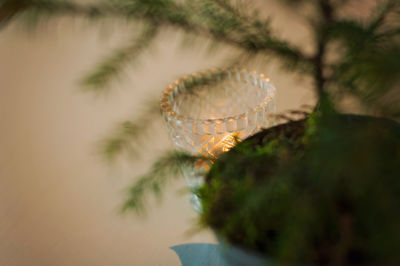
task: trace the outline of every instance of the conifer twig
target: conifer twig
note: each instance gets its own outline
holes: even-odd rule
[[[156,161],[151,168],[149,172],[138,178],[138,179],[130,188],[128,192],[128,197],[123,206],[122,211],[132,210],[138,213],[144,213],[145,202],[147,194],[151,193],[157,197],[162,196],[163,189],[170,180],[172,178],[177,178],[180,174],[182,167],[191,167],[196,160],[201,159],[200,157],[195,156],[182,152],[171,151],[167,153]]]
[[[120,124],[112,135],[102,141],[101,146],[101,154],[103,155],[107,162],[112,162],[116,160],[120,155],[126,152],[136,157],[140,157],[140,153],[138,149],[142,142],[144,138],[151,128],[156,121],[160,118],[158,101],[151,101],[146,104],[146,109],[135,119],[131,121],[126,121]]]
[[[145,29],[143,29],[141,35],[131,43],[127,46],[116,50],[108,57],[90,74],[83,80],[83,85],[87,90],[97,92],[97,93],[102,92],[109,88],[111,80],[117,76],[125,66],[126,64],[131,63],[146,49],[151,45],[152,41],[156,36],[158,31],[157,25],[147,25]]]

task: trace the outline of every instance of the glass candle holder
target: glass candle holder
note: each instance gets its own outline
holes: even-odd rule
[[[276,98],[276,89],[264,75],[254,71],[250,72],[245,69],[214,69],[189,75],[175,81],[164,91],[160,102],[161,112],[166,122],[170,137],[177,148],[188,152],[194,155],[201,155],[215,157],[233,147],[237,140],[244,139],[257,132],[274,124],[274,118]],[[202,176],[200,169],[183,172],[190,188],[194,188],[201,184]]]

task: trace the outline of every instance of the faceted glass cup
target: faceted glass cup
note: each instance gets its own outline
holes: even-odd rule
[[[215,157],[233,147],[237,139],[244,139],[257,132],[274,124],[274,118],[276,98],[276,89],[265,75],[240,69],[216,69],[197,73],[186,76],[169,85],[163,93],[160,103],[162,114],[166,122],[170,137],[177,148],[188,152],[194,155],[201,155]],[[190,188],[194,188],[201,184],[202,175],[200,169],[188,171],[183,172]],[[196,206],[198,200],[194,196]]]

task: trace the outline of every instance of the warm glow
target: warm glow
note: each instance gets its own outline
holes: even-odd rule
[[[226,152],[227,152],[234,147],[237,142],[240,141],[239,137],[239,133],[232,133],[226,135],[218,141],[216,137],[214,137],[209,141],[216,142],[208,151],[207,149],[207,153],[214,157],[215,157],[221,153]]]
[[[218,156],[218,155],[222,153],[227,152],[234,147],[237,143],[241,141],[239,138],[240,132],[236,132],[234,133],[228,134],[221,138],[222,139],[217,139],[219,138],[214,136],[210,138],[209,138],[208,142],[202,147],[204,148],[199,149],[199,153],[203,154],[206,153],[210,156],[214,158]],[[195,162],[194,168],[198,169],[202,169],[206,171],[209,171],[211,166],[214,162],[211,160],[206,160],[200,159]],[[204,147],[210,147],[211,146],[212,147],[208,149]]]

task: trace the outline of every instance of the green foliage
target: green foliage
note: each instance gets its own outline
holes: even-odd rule
[[[107,162],[112,162],[122,155],[127,154],[132,155],[137,159],[140,155],[140,148],[144,141],[147,140],[147,135],[155,122],[160,122],[159,107],[158,102],[151,101],[147,103],[146,108],[141,114],[141,115],[132,120],[121,123],[111,135],[111,136],[102,141],[101,146],[101,154],[103,155]]]
[[[337,91],[354,94],[362,100],[364,104],[375,111],[387,116],[396,117],[400,116],[400,110],[391,102],[389,108],[386,101],[399,84],[399,60],[394,60],[399,56],[400,4],[395,0],[381,1],[369,18],[361,21],[350,16],[339,16],[340,11],[355,1],[324,0],[283,1],[288,6],[300,7],[304,5],[314,6],[314,10],[304,15],[311,18],[311,27],[314,32],[316,50],[314,54],[308,55],[299,48],[276,36],[270,26],[270,19],[261,17],[246,1],[212,0],[185,0],[181,1],[167,0],[123,0],[99,1],[88,4],[81,4],[66,0],[2,0],[0,7],[0,25],[5,25],[14,18],[21,15],[34,14],[36,18],[64,15],[78,16],[94,19],[112,17],[144,23],[147,27],[143,30],[142,35],[123,46],[108,57],[83,81],[90,91],[100,92],[111,86],[110,81],[122,71],[126,65],[135,60],[142,51],[151,44],[160,29],[171,27],[181,30],[187,34],[206,37],[215,42],[237,47],[240,51],[233,60],[237,62],[243,58],[252,59],[274,56],[279,59],[284,67],[291,72],[296,71],[309,75],[315,79],[315,89],[320,97],[323,93]],[[339,44],[335,52],[339,57],[333,61],[327,59],[328,47]]]
[[[262,19],[253,12],[247,14],[241,9],[235,8],[229,1],[197,0],[174,1],[170,0],[138,0],[134,1],[126,0],[100,1],[96,3],[84,5],[65,0],[3,0],[4,4],[0,5],[0,11],[6,15],[0,17],[0,23],[5,24],[18,15],[36,14],[38,19],[51,16],[64,15],[79,16],[94,19],[113,17],[135,21],[140,21],[153,27],[149,32],[144,32],[143,37],[133,41],[117,52],[97,68],[99,69],[84,82],[92,87],[108,86],[107,80],[113,75],[117,75],[124,65],[134,59],[144,46],[149,45],[154,35],[154,29],[173,27],[181,30],[188,34],[192,34],[209,38],[217,42],[224,43],[239,48],[245,53],[252,54],[260,52],[278,56],[287,66],[298,65],[308,65],[309,61],[301,51],[288,43],[275,37],[270,31],[269,20]]]
[[[400,216],[397,210],[400,203],[400,182],[398,178],[398,169],[400,161],[400,125],[388,120],[361,116],[341,115],[334,115],[329,118],[325,116],[284,124],[264,131],[250,138],[219,158],[207,175],[206,182],[198,192],[202,200],[203,212],[201,218],[204,225],[212,227],[228,242],[258,251],[283,263],[295,264],[300,263],[315,265],[327,264],[334,265],[347,265],[371,263],[376,264],[390,263],[394,265],[400,261],[398,250],[400,243]]]
[[[182,170],[186,167],[192,167],[194,162],[201,158],[182,152],[169,152],[158,159],[153,165],[150,171],[144,175],[138,178],[136,182],[130,187],[127,200],[126,200],[122,210],[124,211],[131,210],[135,211],[137,213],[144,213],[145,209],[146,197],[149,193],[161,198],[162,192],[164,188],[170,180],[179,177]]]
[[[104,90],[110,88],[110,83],[112,79],[116,77],[120,74],[127,63],[132,63],[144,50],[148,48],[152,41],[157,35],[157,26],[152,25],[144,29],[143,29],[141,34],[133,43],[128,45],[127,47],[123,47],[115,51],[108,57],[96,68],[94,72],[90,74],[83,80],[83,84],[87,90],[96,92],[100,93],[105,91]]]
[[[0,26],[4,26],[9,23],[13,19],[24,15],[31,19],[27,22],[31,24],[43,19],[47,19],[50,17],[61,15],[76,15],[83,16],[90,19],[96,19],[112,15],[116,13],[116,6],[111,5],[112,1],[105,1],[99,4],[91,5],[79,5],[72,1],[64,0],[0,0]],[[117,12],[122,15],[121,11]]]
[[[310,17],[316,46],[315,54],[309,55],[285,40],[276,37],[270,26],[270,20],[262,17],[248,4],[243,1],[213,0],[185,0],[181,1],[167,0],[125,0],[99,1],[88,4],[81,4],[66,0],[2,0],[0,7],[0,26],[5,25],[14,18],[24,14],[39,19],[60,15],[79,16],[97,20],[103,18],[112,17],[144,23],[146,27],[139,38],[135,38],[105,59],[83,82],[90,91],[100,92],[110,87],[112,79],[124,70],[125,66],[137,59],[138,55],[149,46],[162,28],[174,27],[190,35],[203,36],[217,43],[223,43],[237,48],[241,51],[231,60],[237,62],[244,58],[252,60],[266,56],[275,56],[288,71],[297,71],[309,75],[315,79],[315,89],[321,98],[323,93],[330,92],[351,93],[362,99],[363,103],[374,111],[390,117],[399,117],[400,111],[393,102],[387,103],[388,99],[399,86],[399,57],[400,6],[397,0],[381,1],[369,18],[361,21],[350,16],[339,16],[340,10],[353,1],[323,0],[284,1],[285,5],[298,8],[306,4],[314,6],[314,11],[304,15]],[[327,59],[328,47],[338,44],[336,51],[338,59],[332,61]]]
[[[348,92],[355,95],[362,100],[363,103],[386,116],[397,117],[400,113],[398,105],[394,103],[400,99],[396,98],[391,102],[387,102],[387,95],[394,91],[399,89],[400,79],[400,65],[398,60],[400,48],[399,24],[395,21],[400,21],[400,17],[398,13],[400,9],[400,4],[396,1],[387,1],[378,7],[376,11],[369,21],[363,23],[355,20],[344,19],[334,22],[329,28],[329,39],[333,42],[339,42],[344,49],[340,55],[340,59],[332,66],[333,72],[331,80],[334,85],[339,86],[341,92]]]

